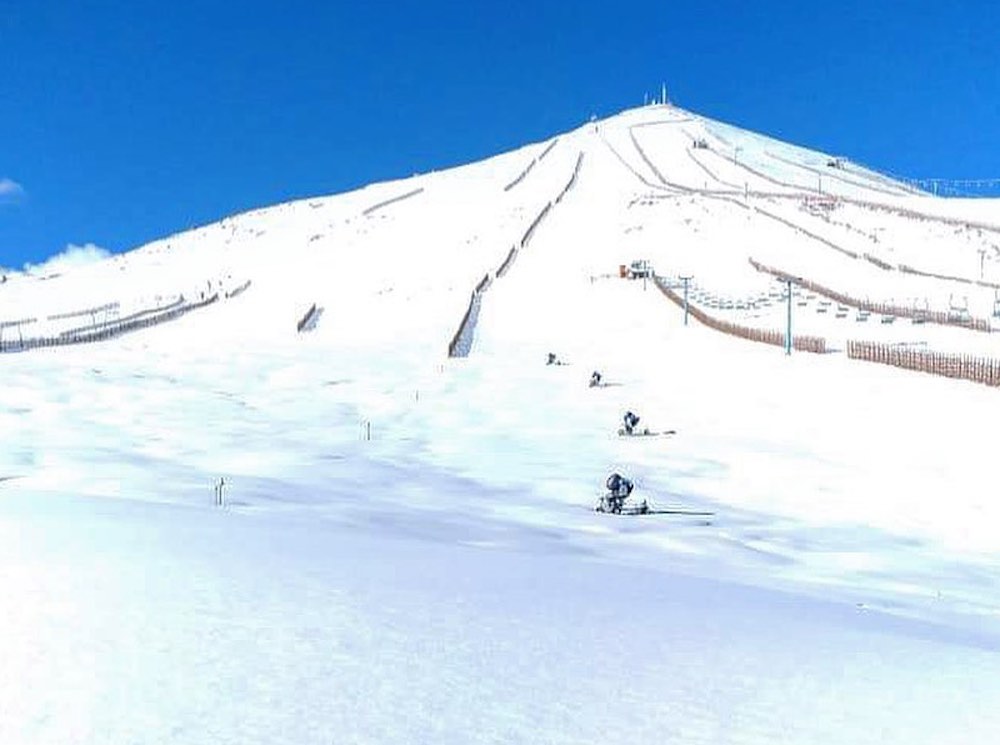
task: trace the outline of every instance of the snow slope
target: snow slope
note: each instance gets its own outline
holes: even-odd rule
[[[177,302],[219,299],[175,319],[100,343],[5,352],[0,407],[0,566],[8,592],[0,636],[7,674],[0,689],[0,741],[14,743],[421,742],[992,742],[997,726],[998,540],[989,422],[1000,412],[993,389],[849,360],[841,353],[791,356],[692,324],[651,285],[617,279],[619,265],[644,257],[665,277],[692,276],[692,297],[712,314],[765,328],[782,328],[785,306],[769,300],[779,285],[750,266],[750,257],[858,295],[991,315],[993,288],[881,268],[863,256],[987,283],[1000,281],[996,200],[939,200],[857,166],[669,107],[635,109],[477,164],[233,216],[57,277],[12,276],[0,290],[0,341],[54,335]],[[993,335],[959,328],[838,318],[802,293],[793,309],[796,332],[825,335],[836,350],[849,338],[871,338],[995,356]],[[613,468],[628,474],[653,504],[714,513],[617,519],[591,511],[604,479]],[[446,357],[473,290],[488,277],[467,358]],[[614,433],[627,407],[674,437],[623,441]],[[312,306],[322,311],[310,332],[295,329]],[[226,507],[213,506],[213,489],[222,477]],[[586,387],[596,367],[613,385]],[[550,350],[570,364],[545,366]]]

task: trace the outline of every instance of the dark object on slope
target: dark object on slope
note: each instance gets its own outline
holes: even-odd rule
[[[319,307],[314,303],[297,323],[297,332],[301,333],[313,330],[318,322],[319,318],[322,314],[323,308]]]
[[[638,430],[638,429],[628,433],[623,427],[618,430],[618,435],[624,437],[648,437],[671,436],[677,434],[676,430],[655,431],[645,428]]]
[[[636,426],[637,426],[640,420],[640,417],[631,411],[626,411],[626,412],[623,418],[624,426],[624,434],[632,435]]]
[[[690,510],[677,508],[664,508],[658,509],[650,506],[646,499],[626,505],[634,489],[633,481],[614,471],[608,478],[606,484],[608,492],[601,497],[595,509],[599,512],[621,515],[665,515],[703,517],[714,517],[715,512]],[[712,521],[706,520],[701,524],[710,525]]]
[[[613,514],[645,514],[648,510],[648,506],[645,500],[626,509],[625,502],[630,496],[634,488],[633,482],[615,471],[605,480],[608,493],[602,496],[596,510],[600,512],[609,512]]]

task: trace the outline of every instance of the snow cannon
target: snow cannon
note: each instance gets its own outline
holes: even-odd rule
[[[625,505],[630,497],[634,487],[633,481],[614,471],[606,481],[607,493],[601,496],[599,503],[596,507],[596,511],[614,514],[628,514],[633,515],[646,514],[650,511],[646,500]]]

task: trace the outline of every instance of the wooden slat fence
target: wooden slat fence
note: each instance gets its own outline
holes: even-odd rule
[[[703,324],[715,330],[752,341],[778,346],[785,346],[785,332],[769,329],[763,329],[745,326],[713,317],[689,302],[688,309],[689,314]],[[792,344],[793,348],[800,351],[822,354],[827,351],[825,338],[802,335],[793,335]],[[655,284],[666,297],[680,307],[684,307],[684,298],[670,288],[661,277],[655,277]]]
[[[848,341],[847,352],[849,358],[863,360],[936,375],[966,380],[993,386],[1000,386],[1000,359],[967,355],[948,354],[883,343],[867,341]]]
[[[461,321],[448,346],[448,357],[466,357],[470,352],[483,295],[493,282],[490,275],[486,274],[473,290],[466,310]]]
[[[309,331],[313,329],[318,318],[319,309],[316,303],[313,303],[303,316],[301,317],[297,323],[297,332]]]
[[[217,293],[199,301],[191,303],[172,303],[151,314],[147,311],[139,312],[112,322],[83,327],[51,337],[32,337],[14,340],[0,339],[0,352],[18,352],[38,348],[54,347],[101,341],[173,320],[189,312],[215,303],[219,297]]]
[[[577,182],[583,160],[582,151],[578,156],[573,173],[554,201],[546,203],[526,229],[518,243],[511,246],[505,258],[493,276],[486,274],[473,291],[465,313],[448,346],[448,357],[463,357],[469,354],[474,336],[477,320],[483,297],[496,278],[502,278],[510,269],[520,250],[528,245],[537,229],[554,208],[573,187]],[[543,155],[548,152],[555,143],[553,142]]]
[[[403,194],[387,199],[370,206],[362,211],[362,215],[367,216],[376,211],[393,204],[420,194],[424,191],[424,187],[420,187]]]

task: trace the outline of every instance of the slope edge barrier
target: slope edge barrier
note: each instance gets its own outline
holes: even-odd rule
[[[995,289],[1000,289],[1000,284],[983,280],[976,280],[969,278],[924,271],[904,264],[899,264],[898,269],[902,272],[910,274],[966,284],[973,284],[984,287]]]
[[[397,196],[384,200],[383,201],[370,206],[362,211],[362,215],[367,216],[376,211],[390,205],[418,195],[424,191],[423,187],[418,188]]]
[[[883,343],[864,341],[847,341],[847,354],[849,358],[872,362],[925,373],[979,383],[996,387],[1000,385],[1000,359],[973,356],[948,354],[902,347]]]
[[[448,357],[466,357],[470,352],[483,295],[495,279],[503,277],[509,271],[521,248],[527,246],[538,227],[551,212],[554,205],[558,204],[577,182],[583,160],[583,152],[580,151],[571,176],[554,201],[548,202],[535,217],[521,238],[519,243],[512,246],[494,275],[486,274],[473,291],[464,315],[448,346]]]
[[[216,302],[219,297],[217,293],[205,299],[192,303],[185,303],[182,296],[179,304],[176,302],[151,311],[141,311],[123,319],[75,329],[53,337],[35,337],[10,341],[0,340],[0,352],[18,352],[38,348],[52,347],[101,341],[173,320],[194,310],[205,307]]]
[[[473,290],[466,310],[461,321],[448,346],[448,357],[467,357],[470,352],[483,295],[492,283],[490,275],[486,274]]]
[[[510,190],[516,186],[524,180],[533,168],[547,156],[559,141],[557,136],[546,146],[540,154],[532,159],[528,164],[512,181],[505,185],[503,189],[505,192]]]
[[[749,327],[715,318],[689,302],[688,311],[693,317],[704,325],[715,330],[734,336],[752,341],[778,346],[785,346],[785,333],[778,330]],[[825,338],[803,335],[797,336],[793,335],[792,342],[793,348],[799,351],[822,354],[827,352]],[[684,299],[665,284],[661,277],[654,277],[655,284],[666,297],[680,307],[684,308]]]
[[[804,235],[854,259],[860,258],[856,252],[844,248],[823,237],[816,234],[785,218],[767,211],[754,204],[753,209],[759,214],[763,215],[781,223]]]
[[[297,323],[296,328],[298,333],[311,330],[315,327],[315,323],[318,317],[319,308],[314,302]]]
[[[105,304],[77,311],[55,314],[47,316],[47,320],[51,321],[60,320],[65,320],[78,317],[83,317],[89,315],[93,317],[98,313],[119,309],[120,305],[119,301]]]
[[[630,172],[640,181],[647,186],[654,189],[664,189],[665,187],[661,184],[654,183],[648,180],[631,165],[625,159],[611,143],[606,139],[602,133],[600,137],[603,143],[612,153],[623,167]]]
[[[840,182],[853,187],[874,191],[895,197],[913,196],[913,191],[901,187],[893,189],[873,185],[851,179],[795,161],[765,150],[765,155],[780,162],[796,167],[814,174],[821,178],[825,177],[831,180]]]

